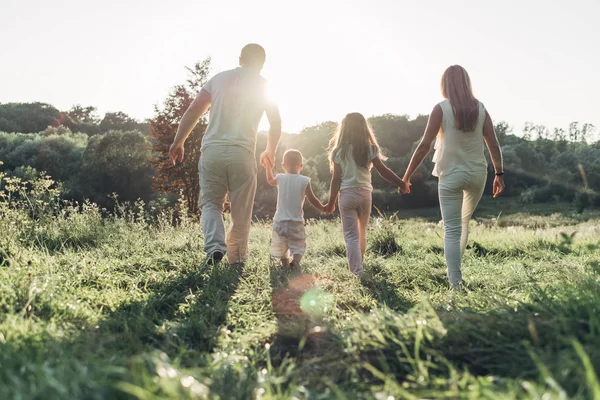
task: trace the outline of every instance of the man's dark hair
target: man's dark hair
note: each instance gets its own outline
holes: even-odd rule
[[[241,52],[240,58],[243,64],[250,66],[262,67],[266,59],[266,54],[265,49],[261,46],[255,43],[251,43],[244,46]]]

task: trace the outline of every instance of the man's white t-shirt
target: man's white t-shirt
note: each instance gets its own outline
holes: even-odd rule
[[[303,208],[305,197],[305,192],[307,187],[310,182],[310,178],[299,174],[278,174],[274,177],[277,181],[278,192],[277,209],[274,218],[274,222],[293,221],[304,222]]]
[[[340,190],[351,188],[364,188],[372,191],[373,189],[371,181],[371,172],[372,160],[376,158],[379,154],[375,146],[370,146],[369,153],[369,164],[368,168],[357,165],[354,159],[351,145],[349,145],[347,151],[346,157],[342,159],[341,152],[341,148],[338,148],[334,154],[334,163],[339,164],[342,170],[341,183]]]
[[[231,145],[242,146],[254,154],[256,145],[256,139],[259,123],[267,106],[266,80],[256,71],[248,68],[240,67],[222,72],[216,75],[201,88],[211,94],[211,106],[209,114],[209,123],[202,141],[202,150],[215,145]]]

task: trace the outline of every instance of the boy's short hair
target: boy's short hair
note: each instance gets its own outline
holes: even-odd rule
[[[303,164],[303,156],[301,152],[295,149],[289,149],[284,153],[283,158],[283,163],[287,165],[291,165],[298,166]]]

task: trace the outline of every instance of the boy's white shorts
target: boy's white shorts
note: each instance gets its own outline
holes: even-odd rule
[[[290,255],[304,255],[306,248],[306,238],[304,222],[300,221],[280,221],[278,222],[274,222],[273,226],[270,252],[272,257],[277,258],[289,257]]]

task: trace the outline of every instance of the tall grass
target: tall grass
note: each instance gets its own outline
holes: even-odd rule
[[[376,218],[371,225],[365,265],[370,277],[360,282],[347,269],[339,221],[313,221],[307,226],[308,250],[300,274],[270,266],[268,251],[270,228],[265,222],[252,225],[251,258],[243,268],[229,266],[203,267],[202,235],[196,222],[186,220],[174,228],[168,215],[152,218],[125,206],[111,216],[91,204],[56,207],[42,204],[34,213],[28,206],[35,197],[29,190],[27,199],[15,192],[0,203],[0,398],[100,398],[177,399],[181,398],[262,399],[517,398],[521,399],[600,398],[600,251],[599,215],[591,213],[573,220],[569,211],[546,216],[503,213],[504,223],[493,220],[499,213],[477,215],[463,268],[468,290],[465,294],[447,292],[440,226],[425,219]]]

